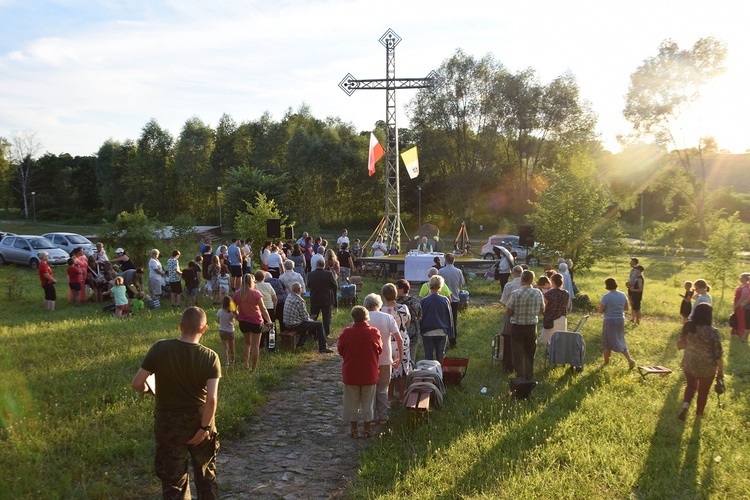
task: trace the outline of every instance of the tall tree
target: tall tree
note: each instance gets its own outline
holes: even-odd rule
[[[711,37],[699,39],[691,49],[680,49],[676,42],[669,40],[662,42],[656,56],[645,59],[632,75],[623,114],[632,124],[636,137],[652,137],[660,145],[671,150],[666,165],[674,173],[673,181],[683,181],[693,217],[698,226],[702,240],[707,240],[708,234],[706,226],[707,212],[705,147],[707,143],[704,137],[699,137],[690,147],[681,138],[683,134],[680,118],[700,96],[707,83],[725,70],[726,45]]]
[[[9,141],[3,137],[0,137],[0,202],[4,205],[6,212],[9,208],[11,200],[11,185],[14,171],[12,169],[11,162],[9,161],[11,145]]]
[[[25,218],[28,219],[28,196],[31,190],[30,186],[35,176],[36,158],[41,151],[43,147],[35,131],[28,130],[21,132],[13,132],[11,135],[11,146],[10,150],[11,158],[11,162],[15,170],[18,183],[17,189],[21,195],[22,199]]]
[[[559,76],[547,85],[540,83],[533,69],[527,69],[514,74],[506,74],[500,79],[495,104],[500,132],[505,139],[504,145],[505,161],[516,164],[518,175],[517,181],[521,200],[531,199],[532,190],[531,183],[536,173],[542,168],[553,168],[560,154],[565,154],[594,139],[595,116],[587,104],[580,99],[579,89],[575,78],[569,73]]]
[[[176,197],[172,200],[174,205],[174,214],[181,214],[188,213],[198,220],[205,220],[212,211],[213,204],[209,201],[213,198],[217,185],[217,179],[212,168],[211,159],[215,144],[213,130],[196,117],[192,117],[186,121],[179,137],[174,158],[174,183],[176,190]]]
[[[410,104],[410,114],[416,141],[419,147],[420,163],[430,167],[424,169],[422,174],[431,191],[438,190],[446,196],[440,198],[440,204],[446,205],[449,211],[445,216],[471,219],[475,199],[483,184],[499,182],[500,174],[495,154],[500,139],[492,107],[492,97],[500,76],[506,73],[505,68],[490,55],[478,60],[459,49],[452,57],[443,62],[439,70],[445,84],[435,91],[421,90]]]
[[[111,217],[123,211],[135,209],[135,203],[127,196],[129,192],[137,191],[135,179],[135,174],[131,169],[135,166],[136,146],[132,140],[127,140],[122,143],[109,139],[100,148],[97,154],[95,167],[97,187],[104,204],[104,210]]]
[[[143,205],[144,211],[165,221],[175,214],[173,202],[177,192],[173,170],[173,159],[172,154],[173,138],[168,131],[160,127],[155,119],[151,119],[143,128],[137,143],[137,150],[133,163],[129,169],[130,179],[133,183],[128,192],[128,197],[135,206]]]

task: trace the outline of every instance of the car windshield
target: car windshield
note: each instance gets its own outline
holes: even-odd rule
[[[80,235],[74,234],[72,235],[67,235],[67,238],[71,243],[80,245],[87,244],[91,244],[91,241]]]
[[[52,242],[47,239],[42,237],[36,238],[29,238],[29,242],[32,248],[36,250],[49,249],[53,249],[57,248]]]

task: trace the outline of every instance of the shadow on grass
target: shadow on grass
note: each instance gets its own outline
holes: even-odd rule
[[[686,443],[683,457],[683,443],[686,424],[677,420],[677,415],[679,411],[683,384],[682,378],[675,378],[664,398],[655,428],[651,438],[648,453],[632,491],[637,498],[700,498],[698,475],[698,461],[700,454],[700,421],[694,423],[692,432]]]
[[[484,459],[475,462],[472,467],[464,470],[461,476],[444,495],[448,497],[455,498],[483,491],[484,485],[476,484],[476,477],[484,477],[488,480],[496,480],[498,473],[497,462],[488,457],[503,455],[503,462],[509,462],[508,469],[513,469],[513,463],[523,461],[530,452],[539,446],[543,446],[546,440],[553,435],[556,424],[564,420],[578,410],[589,393],[589,389],[601,387],[605,378],[599,369],[588,372],[584,375],[576,375],[567,369],[556,384],[547,387],[541,398],[528,400],[511,400],[510,406],[520,407],[528,406],[528,411],[532,413],[523,424],[511,430],[490,449],[483,453]],[[543,399],[550,391],[554,391],[549,399]]]

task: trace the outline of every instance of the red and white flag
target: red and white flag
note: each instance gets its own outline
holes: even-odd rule
[[[375,172],[375,164],[385,153],[383,148],[373,133],[371,132],[370,143],[369,148],[368,169],[368,173],[371,177]]]

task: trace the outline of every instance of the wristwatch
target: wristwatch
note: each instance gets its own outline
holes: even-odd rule
[[[211,430],[211,426],[210,424],[205,426],[200,426],[200,430],[201,429],[205,431],[209,431]]]

